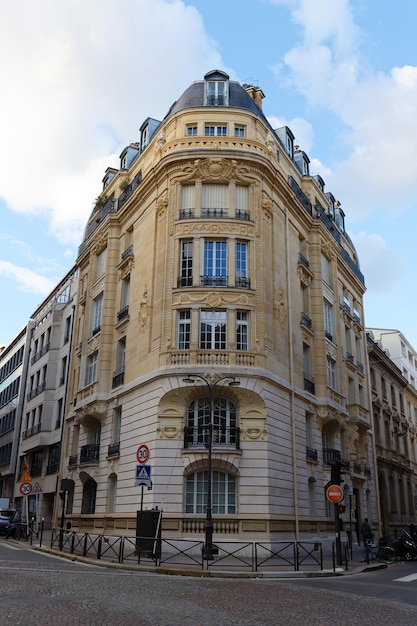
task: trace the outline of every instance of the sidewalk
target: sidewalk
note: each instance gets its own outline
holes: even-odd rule
[[[34,537],[32,543],[27,542],[34,549],[53,554],[67,560],[77,561],[97,566],[135,571],[203,577],[266,578],[320,577],[351,575],[371,570],[386,568],[386,564],[375,561],[368,564],[363,561],[363,545],[353,544],[351,552],[347,547],[348,562],[346,566],[345,557],[345,543],[342,544],[343,565],[337,565],[334,556],[334,541],[330,538],[321,539],[323,555],[323,569],[315,568],[296,571],[284,566],[271,568],[270,570],[255,571],[234,565],[228,566],[227,559],[223,559],[221,566],[215,569],[212,565],[207,570],[197,566],[192,567],[188,564],[162,565],[156,566],[154,561],[143,559],[139,564],[131,561],[120,563],[105,556],[100,559],[73,553],[68,550],[62,551],[55,547],[51,548],[52,531],[44,531],[41,546],[39,538]],[[13,538],[8,541],[15,541]]]

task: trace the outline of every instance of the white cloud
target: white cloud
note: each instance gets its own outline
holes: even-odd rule
[[[0,23],[0,53],[3,60],[2,71],[3,90],[0,129],[2,148],[0,155],[0,195],[13,210],[43,216],[49,221],[51,231],[63,242],[77,244],[94,199],[100,191],[105,168],[117,163],[116,157],[128,142],[138,138],[138,128],[147,116],[162,118],[172,103],[172,94],[177,94],[191,82],[209,70],[223,65],[215,44],[206,33],[201,17],[195,9],[178,0],[124,0],[123,5],[112,0],[98,0],[63,2],[55,0],[22,0],[7,5]]]
[[[58,277],[48,278],[27,268],[18,266],[6,261],[0,260],[0,275],[12,279],[16,283],[18,290],[28,293],[47,295],[54,287],[58,281]]]
[[[325,181],[349,208],[349,221],[360,220],[375,213],[397,214],[415,204],[417,177],[417,143],[412,139],[417,133],[417,67],[407,65],[392,69],[387,73],[372,72],[360,51],[362,34],[355,24],[348,0],[295,0],[290,3],[274,2],[290,6],[293,20],[301,30],[301,42],[285,54],[284,65],[278,67],[281,76],[286,68],[286,77],[312,107],[330,110],[344,125],[345,131],[342,137],[348,156],[337,164],[332,163],[332,177]]]
[[[373,295],[390,295],[393,297],[397,293],[400,284],[399,277],[405,274],[406,262],[402,254],[397,250],[389,249],[386,241],[381,235],[373,233],[369,234],[364,231],[356,233],[349,233],[354,244],[360,260],[361,270],[365,276],[367,289],[372,291]]]

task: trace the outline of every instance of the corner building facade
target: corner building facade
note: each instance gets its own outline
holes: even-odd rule
[[[318,176],[310,177],[308,156],[296,147],[290,128],[272,129],[262,111],[263,92],[259,88],[230,81],[226,73],[215,70],[193,84],[177,99],[162,122],[149,118],[141,125],[139,142],[128,145],[120,157],[120,169],[107,169],[102,190],[88,222],[78,258],[80,284],[64,439],[61,477],[72,481],[65,514],[75,528],[121,534],[134,532],[142,488],[135,485],[138,447],[148,446],[152,488],[143,490],[143,508],[162,507],[164,536],[203,538],[206,511],[208,467],[211,462],[214,539],[264,539],[269,537],[322,535],[334,531],[334,512],[324,496],[333,462],[342,461],[345,501],[354,502],[354,515],[378,522],[374,476],[374,447],[371,428],[362,301],[364,282],[353,246],[345,231],[343,210]]]

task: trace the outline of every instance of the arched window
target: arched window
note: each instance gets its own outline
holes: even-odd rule
[[[83,489],[82,501],[82,505],[81,514],[94,514],[95,512],[97,484],[95,480],[89,477],[84,484]]]
[[[187,421],[187,425],[185,435],[185,447],[207,447],[209,444],[209,437],[210,425],[212,425],[212,447],[227,446],[239,447],[239,441],[237,423],[237,413],[236,406],[230,399],[219,397],[202,397],[191,402],[188,408]]]
[[[116,510],[116,506],[117,484],[117,477],[114,473],[109,476],[108,481],[108,488],[107,511],[109,513],[114,513]]]
[[[223,472],[214,470],[212,473],[212,514],[236,514],[236,480],[233,475]],[[186,498],[185,513],[205,514],[207,505],[207,493],[208,487],[207,483],[208,475],[208,471],[201,471],[189,475],[186,480]]]

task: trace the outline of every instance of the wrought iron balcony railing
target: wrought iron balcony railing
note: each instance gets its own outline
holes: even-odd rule
[[[223,448],[221,447],[240,449],[240,429],[236,427],[213,425],[212,428],[212,447],[215,448]],[[191,426],[186,426],[184,429],[184,448],[206,448],[209,446],[210,436],[210,426],[208,425],[195,427]]]
[[[80,452],[80,464],[95,464],[99,463],[99,454],[100,448],[99,444],[89,444],[81,447]]]

